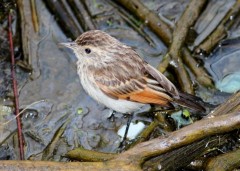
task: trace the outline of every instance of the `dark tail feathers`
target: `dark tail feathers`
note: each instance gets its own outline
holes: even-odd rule
[[[205,103],[202,99],[196,96],[189,94],[181,92],[179,92],[179,94],[180,98],[178,99],[174,99],[174,103],[175,102],[180,105],[186,107],[200,112],[204,112],[205,114],[206,110],[205,106],[211,105],[210,104]]]

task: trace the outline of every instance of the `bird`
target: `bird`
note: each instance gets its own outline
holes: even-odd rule
[[[80,78],[80,81],[84,89],[94,100],[117,112],[127,114],[131,114],[137,111],[146,104],[157,105],[163,107],[170,108],[177,104],[178,105],[198,111],[205,111],[205,107],[197,102],[201,98],[179,91],[171,81],[155,68],[141,58],[136,51],[105,32],[100,30],[91,30],[81,34],[74,42],[60,43],[63,46],[72,49],[77,59],[77,72]]]

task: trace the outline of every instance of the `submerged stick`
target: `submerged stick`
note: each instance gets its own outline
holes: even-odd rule
[[[233,5],[231,9],[220,23],[216,29],[208,36],[206,40],[195,49],[195,53],[199,53],[203,51],[204,53],[209,54],[216,46],[221,40],[227,36],[227,32],[231,27],[234,23],[234,18],[238,17],[240,14],[240,0],[237,0],[235,4]]]
[[[198,66],[199,64],[194,59],[191,55],[190,51],[186,48],[182,48],[183,56],[182,55],[183,61],[191,70],[195,76],[197,81],[202,85],[206,87],[214,88],[213,83],[210,76],[208,75],[206,70],[202,67]]]
[[[130,11],[132,12],[142,20],[143,20],[145,24],[149,26],[161,39],[166,45],[170,45],[171,44],[172,36],[172,32],[169,26],[162,21],[156,14],[152,12],[147,8],[138,0],[130,0],[132,1],[126,0],[118,0],[117,2],[121,4]]]

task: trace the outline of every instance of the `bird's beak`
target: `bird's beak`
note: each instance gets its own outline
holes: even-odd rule
[[[73,42],[70,42],[66,43],[59,43],[58,45],[61,47],[66,47],[71,49],[75,49],[77,47],[77,43]]]

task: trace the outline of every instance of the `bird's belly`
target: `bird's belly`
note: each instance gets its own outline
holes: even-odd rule
[[[84,89],[93,99],[109,108],[113,109],[115,111],[122,113],[131,113],[136,111],[141,108],[144,104],[121,99],[114,99],[110,97],[105,94],[95,85],[88,80],[90,79],[83,76],[81,76],[80,79],[81,79],[81,83]]]

